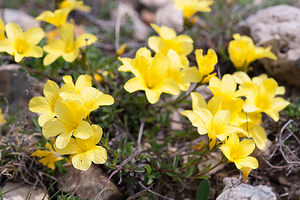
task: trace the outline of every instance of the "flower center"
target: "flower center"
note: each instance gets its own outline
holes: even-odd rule
[[[16,39],[14,46],[15,49],[18,54],[22,54],[26,53],[29,49],[29,44],[23,39],[18,39],[20,38]]]

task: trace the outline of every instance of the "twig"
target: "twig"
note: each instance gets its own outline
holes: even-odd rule
[[[285,154],[285,152],[283,150],[283,146],[282,135],[285,129],[286,129],[288,125],[292,123],[296,124],[293,120],[289,120],[282,128],[280,132],[279,139],[279,149],[284,159],[288,164],[295,165],[300,165],[300,162],[298,161],[290,161]]]
[[[139,131],[137,143],[138,149],[138,151],[142,151],[142,147],[141,144],[143,131],[145,122],[142,118],[140,127]]]
[[[103,188],[105,188],[107,184],[114,174],[115,174],[119,171],[120,171],[122,167],[126,164],[138,154],[142,151],[137,151],[131,155],[123,161],[121,165],[119,165],[117,169],[113,171],[109,177],[106,181]]]
[[[141,187],[150,193],[164,199],[170,200],[174,200],[174,199],[164,196],[158,193],[151,190],[150,189],[150,188],[152,185],[148,187],[144,186],[140,181],[138,182]]]
[[[121,20],[121,16],[122,16],[120,12],[120,3],[117,10],[117,14],[115,28],[115,51],[118,51],[120,44],[120,32]]]
[[[102,29],[107,30],[113,30],[115,26],[115,22],[114,21],[102,20],[98,19],[95,17],[87,13],[81,12],[79,11],[78,13],[82,16],[86,17],[89,21],[96,25],[100,26]]]

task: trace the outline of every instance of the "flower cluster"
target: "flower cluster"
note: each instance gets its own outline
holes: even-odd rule
[[[94,35],[87,33],[82,34],[76,37],[74,29],[74,24],[67,22],[68,17],[69,13],[73,10],[80,10],[86,12],[90,12],[90,7],[84,5],[82,1],[70,0],[64,0],[60,5],[60,9],[58,9],[53,12],[49,11],[45,11],[38,16],[36,20],[40,21],[44,21],[51,24],[57,28],[47,34],[48,38],[47,45],[43,46],[44,51],[48,53],[43,61],[44,65],[48,65],[52,63],[60,57],[62,57],[65,61],[69,62],[73,62],[77,58],[79,54],[79,49],[85,46],[91,45],[97,41],[97,39]],[[59,38],[55,38],[58,33]]]
[[[216,77],[212,77],[209,82],[209,88],[213,95],[212,99],[207,103],[199,93],[191,93],[193,110],[186,110],[182,112],[191,122],[194,127],[196,127],[200,135],[207,134],[210,140],[209,145],[211,149],[217,144],[221,144],[220,148],[229,161],[234,162],[237,168],[241,170],[247,178],[249,171],[258,167],[258,161],[253,157],[249,156],[253,151],[256,145],[260,150],[265,148],[267,139],[266,133],[264,129],[261,125],[261,113],[263,112],[270,116],[273,120],[278,121],[279,117],[278,112],[284,109],[289,103],[280,97],[276,97],[276,95],[283,95],[285,91],[284,87],[279,87],[277,83],[273,78],[269,78],[264,74],[252,79],[245,72],[237,72],[232,75],[227,74],[221,79]],[[246,138],[241,141],[239,138]]]
[[[270,46],[266,48],[260,47],[256,47],[253,42],[253,41],[250,37],[246,36],[242,36],[239,34],[234,34],[233,36],[234,40],[232,40],[229,44],[228,50],[230,58],[234,65],[238,70],[247,71],[249,67],[250,63],[258,59],[267,58],[275,60],[277,60],[277,58],[271,51],[271,46]]]
[[[43,90],[44,96],[33,97],[29,103],[29,110],[36,113],[39,113],[38,123],[42,128],[43,135],[47,138],[55,137],[54,150],[63,155],[70,154],[72,159],[72,163],[75,168],[82,170],[87,170],[93,162],[97,164],[103,164],[107,158],[107,154],[104,148],[97,145],[102,136],[102,129],[97,125],[91,125],[89,121],[89,116],[91,112],[99,108],[99,106],[110,105],[114,103],[113,97],[103,93],[92,86],[92,77],[88,75],[80,75],[75,84],[74,84],[71,76],[64,76],[63,79],[65,83],[61,88],[54,82],[49,79],[45,85]],[[35,154],[39,156],[41,154],[37,153]]]
[[[126,58],[120,58],[120,60],[123,64],[119,69],[119,71],[130,72],[136,76],[125,83],[124,89],[131,93],[140,90],[144,90],[148,101],[152,104],[156,103],[162,93],[166,93],[174,95],[179,94],[180,90],[184,91],[188,90],[191,82],[207,82],[216,74],[212,73],[217,62],[217,55],[211,48],[208,52],[207,55],[203,56],[203,50],[196,50],[196,56],[198,68],[189,66],[189,61],[187,57],[193,50],[193,40],[187,35],[177,35],[173,29],[164,26],[160,27],[154,24],[151,26],[155,29],[159,36],[153,36],[149,38],[148,42],[151,49],[156,53],[153,57],[150,50],[144,47],[138,50],[134,59]]]
[[[185,18],[188,19],[190,18],[198,12],[211,12],[211,8],[209,7],[215,2],[212,0],[173,0],[174,4],[175,4],[175,8],[182,11]]]
[[[1,18],[0,19],[0,52],[5,52],[13,56],[16,62],[20,62],[24,57],[33,57],[37,58],[43,56],[43,51],[41,47],[37,46],[38,43],[43,39],[45,35],[44,31],[41,28],[35,27],[27,29],[24,33],[20,26],[14,23],[9,23],[5,25],[4,24]]]

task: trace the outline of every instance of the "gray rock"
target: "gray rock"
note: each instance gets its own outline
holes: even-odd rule
[[[272,50],[277,56],[279,60],[275,61],[268,59],[263,59],[262,62],[269,73],[280,80],[285,81],[290,84],[300,87],[300,14],[300,9],[298,8],[286,5],[278,5],[258,11],[255,15],[251,16],[241,23],[241,30],[244,30],[244,33],[248,32],[257,44],[267,46],[272,45]]]
[[[172,0],[140,0],[141,3],[147,6],[152,7],[160,7],[164,6],[170,2]]]
[[[43,198],[45,196],[44,200],[48,200],[48,195],[44,196],[48,192],[47,191],[39,188],[34,188],[30,186],[22,184],[16,183],[6,183],[2,189],[2,193],[8,192],[3,196],[4,198],[4,200],[22,200],[26,199],[27,196],[30,192],[30,200],[42,200]]]
[[[273,193],[271,188],[263,185],[254,186],[247,184],[241,183],[239,179],[234,177],[232,178],[228,177],[223,180],[225,187],[222,192],[217,198],[217,200],[276,200],[276,196],[274,192]]]
[[[178,33],[179,32],[183,31],[184,21],[183,12],[175,8],[173,3],[168,3],[163,6],[159,7],[159,8],[156,12],[155,23],[160,26],[164,25],[165,26],[175,29]]]
[[[24,111],[26,114],[28,111],[28,103],[30,99],[34,96],[40,95],[43,87],[43,83],[42,83],[37,80],[33,78],[27,73],[18,71],[18,70],[22,66],[14,64],[9,65],[4,65],[0,67],[0,94],[7,97],[10,108],[10,112],[17,112],[19,113]]]
[[[5,23],[7,23],[12,22],[17,24],[21,26],[23,30],[25,30],[32,27],[39,27],[40,25],[41,24],[37,21],[31,16],[20,10],[6,8],[4,11],[4,19]]]
[[[123,198],[116,185],[110,181],[108,183],[104,191],[103,188],[105,183],[108,178],[104,172],[98,167],[93,165],[86,171],[82,171],[75,169],[72,165],[65,168],[67,172],[66,174],[57,177],[60,190],[67,193],[71,193],[75,191],[77,195],[84,199],[94,199],[102,190],[101,196],[101,200],[118,200]]]

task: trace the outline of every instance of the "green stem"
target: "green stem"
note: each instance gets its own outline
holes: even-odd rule
[[[197,88],[202,85],[202,81],[196,84],[196,85],[191,91],[181,95],[173,101],[167,104],[166,103],[166,107],[170,106],[174,106],[180,103],[189,97],[192,92],[196,91]]]

